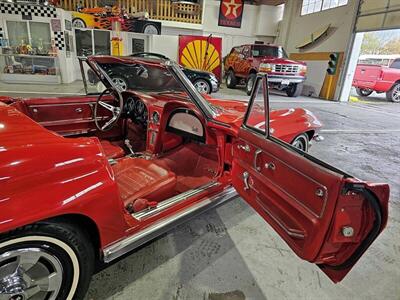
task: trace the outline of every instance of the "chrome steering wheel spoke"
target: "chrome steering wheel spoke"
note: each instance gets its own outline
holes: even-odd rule
[[[102,131],[106,131],[111,129],[118,121],[122,113],[123,107],[123,98],[121,92],[112,88],[108,88],[102,92],[97,99],[93,114],[94,114],[94,118],[95,124],[98,130]],[[115,106],[106,102],[102,100],[105,95],[109,96],[110,95],[114,97],[113,100],[118,102],[118,105]],[[112,117],[110,118],[100,115],[99,107],[102,107],[108,111],[112,113]],[[104,120],[108,120],[104,124],[100,125],[100,121]]]

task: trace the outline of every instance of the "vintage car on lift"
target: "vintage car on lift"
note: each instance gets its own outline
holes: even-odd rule
[[[100,95],[42,99],[3,99],[0,108],[0,299],[82,299],[86,293],[96,261],[110,262],[193,216],[240,195],[270,224],[300,258],[316,264],[334,283],[342,280],[383,229],[387,223],[389,190],[388,185],[363,182],[315,158],[275,137],[285,138],[269,114],[267,78],[258,76],[248,105],[237,101],[205,100],[189,81],[179,67],[173,63],[131,58],[138,67],[136,75],[143,79],[137,89],[121,92],[100,66],[116,58],[100,56],[80,60],[82,69],[90,67],[101,79],[106,88]],[[312,128],[312,116],[308,115],[305,124]],[[288,110],[286,116],[296,113]]]

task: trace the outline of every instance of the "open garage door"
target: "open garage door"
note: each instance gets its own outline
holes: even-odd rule
[[[400,0],[362,0],[361,3],[358,14],[356,25],[356,32],[362,32],[379,30],[400,28]]]

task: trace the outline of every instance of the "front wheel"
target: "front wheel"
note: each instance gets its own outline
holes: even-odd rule
[[[291,144],[296,148],[301,150],[305,152],[308,152],[309,146],[309,139],[307,135],[308,134],[302,134],[298,135],[292,142]]]
[[[298,83],[296,84],[291,84],[287,87],[286,92],[287,96],[292,97],[297,97],[301,95],[303,89],[303,85],[302,83]]]
[[[229,70],[226,76],[226,83],[227,87],[232,89],[236,87],[237,83],[237,79],[233,71],[234,70]]]
[[[52,300],[57,299],[83,299],[88,288],[94,265],[94,253],[93,248],[87,237],[76,228],[68,224],[50,223],[39,223],[21,228],[5,235],[0,236],[0,299],[22,299]]]
[[[211,92],[211,87],[209,83],[206,80],[202,79],[197,79],[193,84],[197,91],[203,94],[210,94]]]
[[[256,76],[257,75],[253,73],[249,75],[247,79],[246,86],[246,93],[247,95],[251,95],[252,90],[255,82]]]
[[[111,77],[112,81],[115,85],[118,88],[122,91],[126,91],[128,88],[128,84],[126,79],[122,77],[116,76]]]
[[[356,88],[356,92],[359,96],[364,97],[366,97],[372,94],[373,90],[370,89]]]
[[[393,85],[393,86],[390,90],[386,92],[386,97],[388,101],[391,101],[396,103],[400,103],[400,83],[397,83]]]

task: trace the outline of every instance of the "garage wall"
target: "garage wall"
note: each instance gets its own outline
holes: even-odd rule
[[[170,35],[174,36],[185,35],[196,35],[205,36],[212,34],[213,36],[222,38],[222,56],[228,54],[232,47],[242,44],[251,43],[255,41],[262,41],[272,43],[277,35],[279,23],[283,16],[283,6],[272,6],[264,5],[260,6],[252,5],[245,5],[241,28],[236,28],[222,27],[218,26],[218,17],[220,1],[210,0],[205,0],[204,7],[203,24],[199,25],[186,24],[175,22],[162,22],[162,35]],[[176,49],[175,55],[172,55],[174,46],[170,45],[160,45],[160,51],[154,47],[153,50],[161,53],[167,55],[172,58],[176,58],[178,53]],[[155,37],[153,41],[163,41],[162,37]],[[157,46],[158,43],[154,43],[153,46]]]
[[[353,20],[357,10],[357,0],[349,0],[347,5],[302,16],[300,14],[301,10],[302,0],[290,1],[286,4],[282,24],[281,22],[280,32],[276,42],[285,47],[288,53],[301,52],[296,46],[300,44],[315,31],[326,25],[331,24],[332,29],[328,32],[328,36],[315,45],[317,46],[305,50],[304,52],[338,52],[345,51],[351,34]]]
[[[285,8],[283,19],[280,25],[279,32],[276,43],[284,46],[288,53],[295,57],[300,58],[308,64],[308,74],[307,79],[304,84],[303,94],[309,96],[320,97],[324,86],[332,80],[326,72],[327,64],[329,60],[329,53],[335,52],[340,54],[346,53],[349,44],[351,40],[353,24],[358,7],[358,0],[349,0],[347,5],[314,13],[301,16],[301,12],[302,0],[296,1],[287,1]],[[330,24],[326,35],[322,37],[314,44],[302,49],[297,49],[297,46],[301,44],[307,39],[311,39],[311,34]],[[341,82],[338,77],[343,75],[343,68],[346,57],[345,54],[342,63],[339,67],[339,72],[334,82],[337,83],[328,94],[333,96],[325,97],[326,99],[337,100]],[[318,57],[321,59],[314,59]]]

